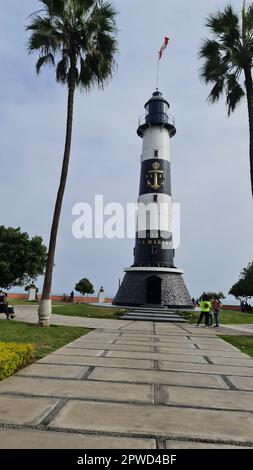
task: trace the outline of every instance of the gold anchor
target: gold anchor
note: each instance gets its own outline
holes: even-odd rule
[[[146,176],[147,182],[147,186],[156,191],[164,186],[164,172],[160,170],[160,164],[157,162],[156,162],[152,164],[152,170],[150,170]],[[150,176],[151,176],[153,180],[153,185],[150,181]]]

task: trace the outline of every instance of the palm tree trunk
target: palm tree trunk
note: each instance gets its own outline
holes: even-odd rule
[[[39,319],[38,326],[49,326],[50,322],[50,317],[52,312],[51,299],[51,291],[54,262],[58,230],[62,206],[65,189],[67,180],[72,138],[73,115],[75,88],[75,68],[73,68],[74,71],[71,75],[68,90],[68,101],[67,118],[66,135],[65,148],[61,176],[55,207],[51,230],[49,247],[42,295],[39,308]]]
[[[249,121],[249,128],[250,146],[249,144],[250,150],[250,171],[251,183],[252,197],[253,195],[253,83],[251,70],[251,66],[247,66],[244,70],[245,74],[245,81],[247,96],[248,109]]]

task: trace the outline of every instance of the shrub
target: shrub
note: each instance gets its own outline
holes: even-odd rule
[[[30,344],[26,344],[10,343],[0,342],[0,381],[15,373],[18,369],[34,357],[34,345]]]

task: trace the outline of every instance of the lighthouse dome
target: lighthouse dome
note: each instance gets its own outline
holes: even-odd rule
[[[146,114],[144,118],[140,118],[138,131],[137,132],[140,137],[143,137],[143,133],[146,128],[153,125],[156,126],[162,126],[168,128],[170,132],[171,137],[176,134],[175,123],[173,118],[169,114],[170,103],[164,98],[161,92],[157,90],[153,94],[152,96],[145,105]]]

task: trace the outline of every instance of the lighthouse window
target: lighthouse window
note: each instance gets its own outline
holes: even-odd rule
[[[153,246],[152,247],[152,254],[155,255],[159,252],[158,251],[157,247]]]
[[[159,157],[159,150],[154,150],[154,157],[157,158]]]
[[[154,195],[153,198],[153,200],[156,204],[158,201],[158,195]]]

